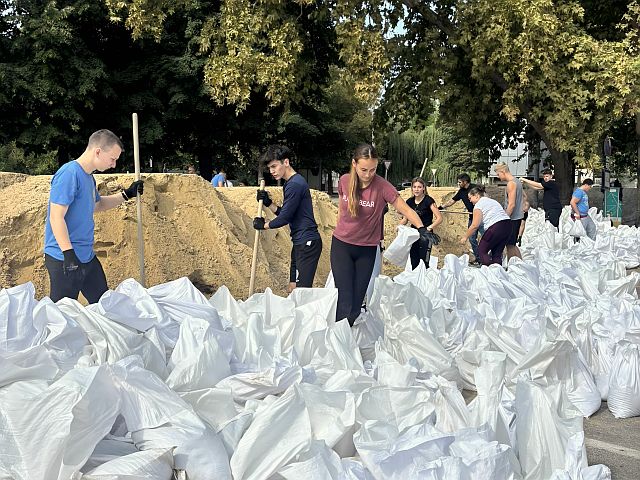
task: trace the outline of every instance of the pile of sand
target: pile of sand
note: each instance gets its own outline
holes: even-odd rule
[[[214,188],[202,178],[194,175],[170,174],[153,174],[146,177],[143,199],[143,215],[146,281],[148,287],[187,275],[197,287],[208,294],[225,284],[236,298],[247,298],[255,230],[251,226],[256,212],[255,187]],[[51,177],[0,173],[0,287],[8,287],[30,281],[34,283],[38,297],[47,295],[49,287],[43,256],[43,231]],[[135,202],[130,202],[113,210],[96,214],[95,250],[104,267],[111,288],[128,277],[139,278],[137,232]],[[262,291],[269,286],[277,294],[286,294],[291,246],[288,228],[261,232],[255,290]],[[316,279],[316,286],[323,286],[330,269],[329,255],[331,235],[335,225],[337,208],[326,193],[312,191],[314,210],[324,245]],[[469,250],[459,244],[457,239],[466,227],[466,215],[448,215],[437,231],[444,241],[432,253],[442,258],[445,253],[461,254]],[[134,175],[96,175],[99,191],[103,194],[114,193],[131,183]],[[394,238],[398,217],[392,208],[385,221],[385,235],[387,245]],[[455,191],[449,188],[433,188],[429,192],[439,204]],[[272,198],[279,204],[282,198],[282,188],[269,188]],[[400,270],[386,264],[382,273],[392,275]],[[405,190],[402,194],[406,199],[411,191]]]

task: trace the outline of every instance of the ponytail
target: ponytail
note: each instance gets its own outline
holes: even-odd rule
[[[347,197],[348,203],[348,210],[352,218],[354,218],[358,215],[360,197],[359,178],[358,178],[355,167],[355,161],[352,161],[350,171],[350,176],[348,188],[348,193]]]

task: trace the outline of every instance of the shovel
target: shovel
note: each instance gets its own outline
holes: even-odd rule
[[[249,288],[248,297],[252,295],[254,290],[257,262],[258,247],[259,245],[260,231],[256,229],[255,234],[253,252],[251,267],[251,272]],[[263,200],[258,200],[258,206],[257,217],[263,217]],[[265,190],[265,180],[261,178],[259,190]]]

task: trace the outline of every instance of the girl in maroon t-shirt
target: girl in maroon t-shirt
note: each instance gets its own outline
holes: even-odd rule
[[[339,204],[337,224],[333,234],[330,258],[335,285],[338,290],[338,299],[336,315],[336,321],[346,319],[352,326],[360,313],[362,304],[374,265],[377,247],[379,245],[383,210],[388,202],[402,215],[418,228],[420,235],[419,243],[428,244],[427,230],[414,210],[409,207],[390,183],[376,174],[378,163],[378,156],[373,146],[361,143],[356,149],[352,159],[350,173],[342,176],[338,184]]]

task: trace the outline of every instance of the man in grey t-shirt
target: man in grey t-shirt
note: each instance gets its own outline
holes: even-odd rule
[[[522,258],[521,253],[517,245],[517,240],[520,227],[524,215],[523,208],[523,191],[521,182],[517,180],[510,172],[509,167],[504,163],[498,163],[495,168],[496,174],[500,180],[507,182],[504,207],[505,211],[510,218],[512,227],[510,236],[507,242],[506,250],[508,259],[514,256]]]

